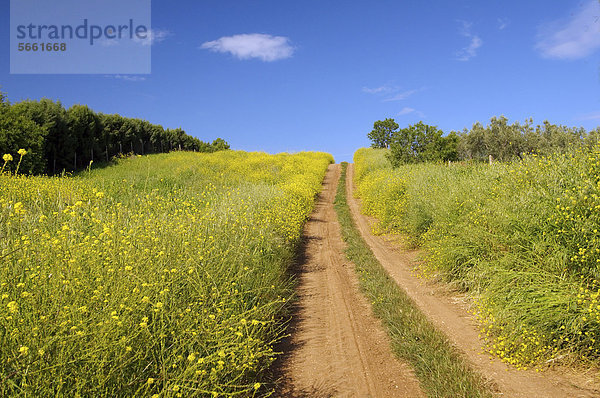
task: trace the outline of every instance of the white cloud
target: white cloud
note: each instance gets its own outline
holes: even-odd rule
[[[460,24],[459,28],[459,32],[462,36],[469,37],[471,36],[471,28],[473,24],[474,23],[463,20],[458,20],[459,24]]]
[[[597,18],[600,14],[600,3],[596,0],[580,5],[580,9],[572,13],[569,18],[551,22],[538,27],[538,33],[536,47],[543,57],[549,58],[566,59],[576,59],[585,57],[591,54],[600,47],[600,25]]]
[[[206,42],[201,45],[201,49],[207,49],[214,52],[229,53],[242,60],[246,59],[257,58],[263,61],[268,62],[289,58],[293,55],[294,49],[290,44],[289,38],[281,36],[275,36],[255,33],[253,34],[242,34],[231,36],[222,37],[216,40]]]
[[[387,93],[392,92],[397,90],[397,88],[391,86],[386,85],[374,88],[363,87],[361,91],[371,94]]]
[[[456,59],[460,61],[467,61],[476,56],[477,50],[479,48],[482,46],[483,42],[478,35],[472,33],[471,30],[472,23],[465,21],[459,21],[461,25],[459,29],[460,35],[465,37],[469,39],[470,41],[468,45],[456,53]]]
[[[497,18],[498,28],[499,30],[503,30],[504,29],[509,25],[510,21],[506,18]]]
[[[145,39],[140,39],[136,36],[133,40],[145,46],[155,44],[164,41],[167,37],[171,35],[171,31],[160,29],[151,29],[147,35]]]
[[[421,117],[424,117],[424,115],[422,112],[410,107],[404,107],[399,111],[397,115],[399,116],[406,115],[414,113]]]
[[[418,89],[406,90],[402,91],[401,87],[389,84],[385,84],[385,85],[373,88],[365,87],[361,88],[363,92],[381,97],[383,102],[396,101],[403,100],[420,91],[425,88]]]
[[[385,102],[403,100],[409,97],[419,91],[419,90],[414,89],[412,90],[405,91],[395,94],[391,97],[384,99]]]

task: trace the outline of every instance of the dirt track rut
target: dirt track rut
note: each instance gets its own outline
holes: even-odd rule
[[[424,396],[410,368],[396,359],[391,351],[389,341],[378,320],[372,315],[369,302],[360,294],[353,264],[345,258],[340,228],[333,205],[340,173],[340,165],[330,165],[324,181],[323,190],[318,199],[315,210],[305,229],[306,242],[303,262],[298,266],[297,277],[299,281],[297,306],[294,323],[291,327],[291,334],[280,365],[282,374],[281,389],[275,394],[279,397],[307,398],[334,397],[419,397]]]
[[[552,370],[539,373],[532,371],[520,371],[508,366],[497,359],[482,353],[483,342],[480,338],[476,323],[472,316],[468,314],[463,298],[457,295],[452,295],[440,285],[426,282],[413,276],[412,269],[417,253],[400,249],[397,244],[383,237],[371,235],[371,224],[373,220],[360,213],[358,201],[353,197],[353,165],[349,165],[347,175],[347,191],[348,203],[355,221],[363,237],[379,261],[391,276],[408,294],[439,330],[446,334],[450,341],[461,350],[479,372],[499,388],[499,395],[503,397],[570,397],[600,397],[600,392],[595,385],[595,375],[576,374],[572,371],[560,370]]]

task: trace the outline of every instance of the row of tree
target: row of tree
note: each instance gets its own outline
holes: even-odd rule
[[[389,157],[394,167],[405,163],[468,160],[476,160],[487,161],[490,157],[499,161],[508,161],[522,157],[529,152],[544,155],[554,153],[562,153],[583,146],[591,146],[597,143],[600,138],[600,127],[590,131],[584,129],[552,124],[547,121],[534,126],[532,118],[523,123],[515,122],[509,125],[507,117],[491,117],[490,123],[485,127],[477,121],[470,130],[465,129],[461,132],[451,132],[446,135],[435,126],[430,126],[420,122],[402,129],[392,118],[375,122],[372,131],[368,133],[373,148],[390,148]]]
[[[182,150],[204,152],[213,152],[230,148],[227,142],[219,138],[209,144],[187,134],[181,128],[167,129],[144,120],[124,117],[116,114],[110,115],[95,112],[85,105],[74,105],[66,110],[61,103],[46,99],[38,101],[26,101],[10,104],[0,91],[0,154],[9,153],[15,155],[20,148],[27,149],[28,155],[23,158],[21,166],[22,172],[54,174],[64,171],[72,171],[89,165],[90,161],[109,161],[112,157],[127,153],[144,154]]]

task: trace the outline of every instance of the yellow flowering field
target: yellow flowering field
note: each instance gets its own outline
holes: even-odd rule
[[[474,299],[474,310],[480,321],[482,337],[488,341],[488,352],[517,367],[542,369],[549,364],[562,361],[597,362],[600,352],[600,146],[546,157],[531,155],[512,163],[412,164],[393,169],[386,157],[387,150],[361,149],[355,153],[357,192],[364,202],[363,211],[380,219],[377,232],[395,232],[405,234],[414,244],[423,248],[423,261],[418,268],[425,275],[437,274],[462,290],[468,291]]]
[[[260,376],[276,357],[272,347],[281,335],[287,302],[293,293],[288,267],[328,165],[334,160],[328,154],[311,152],[273,155],[224,150],[213,154],[182,152],[121,159],[117,165],[84,172],[74,177],[41,177],[0,175],[0,359],[0,396],[53,396],[86,397],[111,396],[175,397],[207,396],[252,396],[267,392]]]

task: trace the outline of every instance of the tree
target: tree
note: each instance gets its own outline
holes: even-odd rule
[[[470,131],[465,128],[461,134],[458,146],[459,158],[471,160],[482,160],[486,158],[488,154],[484,138],[485,132],[485,128],[477,121],[472,127]]]
[[[39,126],[44,128],[47,132],[44,143],[44,155],[47,161],[47,173],[53,174],[66,168],[71,169],[73,165],[72,161],[69,162],[73,155],[76,143],[68,128],[68,120],[66,111],[60,102],[55,102],[48,99],[43,99],[39,101],[31,101],[27,100],[14,104],[12,107],[15,112],[33,121]]]
[[[440,156],[440,160],[445,162],[450,161],[456,161],[459,159],[458,150],[458,145],[460,140],[459,136],[456,132],[452,131],[446,136],[442,136],[439,141],[439,146],[438,151]]]
[[[368,138],[372,140],[372,148],[388,148],[390,145],[392,137],[399,127],[399,126],[393,119],[387,118],[382,121],[376,121],[373,126],[373,130],[368,133]]]
[[[395,168],[401,164],[421,162],[431,162],[453,160],[457,159],[457,146],[458,138],[454,132],[447,137],[443,137],[443,131],[434,126],[427,125],[420,121],[416,124],[407,127],[393,133],[390,144],[390,152],[388,156]]]
[[[590,131],[585,139],[585,144],[588,148],[592,148],[600,143],[600,127],[598,127]]]
[[[216,138],[211,144],[212,150],[215,151],[219,151],[226,150],[230,149],[230,145],[224,140],[221,138]]]
[[[388,153],[388,157],[393,166],[397,167],[402,164],[412,163],[416,161],[415,144],[415,131],[410,126],[395,132],[391,138],[390,147],[390,152]]]
[[[44,138],[46,134],[45,128],[39,126],[35,122],[20,114],[10,106],[6,107],[2,106],[0,109],[0,154],[11,154],[15,160],[18,159],[17,153],[20,149],[24,149],[28,152],[23,158],[20,168],[20,172],[25,173],[44,173],[46,166],[46,160],[44,156]],[[10,170],[15,165],[9,164],[5,170]]]
[[[505,116],[491,118],[489,124],[484,127],[478,122],[474,124],[470,131],[465,130],[461,133],[458,145],[459,158],[487,161],[489,155],[499,161],[510,161],[518,158],[522,158],[525,154],[534,152],[538,154],[547,155],[554,153],[560,153],[586,145],[589,141],[588,133],[582,128],[574,128],[552,124],[545,120],[542,125],[538,125],[534,128],[532,119],[526,119],[524,124],[517,122],[510,124]]]
[[[536,127],[536,131],[541,138],[540,148],[541,147],[540,153],[548,154],[554,152],[564,152],[569,149],[580,146],[586,138],[586,133],[584,129],[580,128],[572,128],[565,126],[552,124],[546,120],[544,120],[543,125]]]
[[[163,152],[165,137],[165,132],[163,127],[159,125],[152,125],[150,135],[150,140],[153,153],[154,152]]]
[[[69,129],[72,136],[76,143],[76,148],[73,161],[74,167],[83,166],[87,166],[91,160],[94,160],[94,153],[97,153],[100,158],[98,138],[101,136],[102,128],[99,117],[89,108],[85,105],[74,105],[67,110]]]
[[[6,99],[5,95],[1,90],[0,93],[0,110],[9,106],[10,105]]]
[[[441,151],[444,144],[442,139],[443,131],[434,126],[427,125],[420,121],[416,125],[408,126],[414,130],[415,142],[414,144],[415,148],[416,162],[434,162],[442,160]]]
[[[98,115],[101,126],[102,126],[101,137],[98,144],[103,152],[102,158],[108,160],[113,156],[118,154],[120,150],[119,140],[119,136],[124,120],[119,114],[111,114],[109,115],[100,113]]]
[[[206,152],[229,149],[229,144],[221,138],[216,139],[211,145],[187,134],[182,128],[164,130],[162,126],[156,125],[141,119],[126,118],[119,115],[108,115],[96,113],[85,105],[74,105],[66,111],[61,103],[45,99],[38,101],[25,101],[12,105],[5,99],[5,95],[0,90],[0,152],[14,154],[21,148],[28,152],[21,165],[20,171],[38,173],[56,173],[88,166],[90,160],[108,160],[116,154],[129,152],[145,154],[151,152],[168,152],[173,149]]]
[[[508,125],[508,119],[504,116],[490,118],[490,124],[486,127],[485,134],[485,140],[488,154],[493,156],[493,158],[502,161],[508,161],[521,156],[525,151],[524,135],[522,133],[523,128],[518,122]]]

